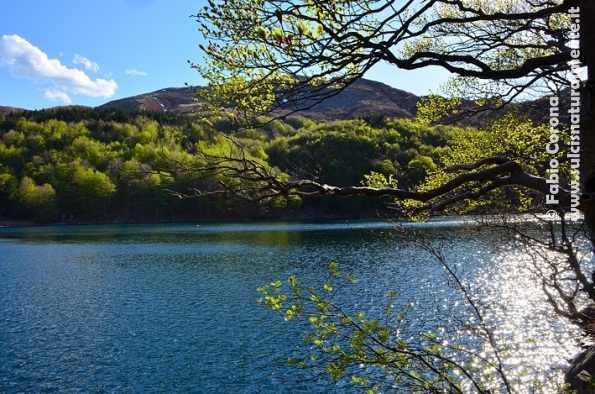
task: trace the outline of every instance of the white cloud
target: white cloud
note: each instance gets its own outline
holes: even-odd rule
[[[75,54],[74,57],[73,63],[75,64],[79,64],[83,65],[86,69],[95,72],[95,73],[99,71],[99,65],[95,62],[93,62],[86,58],[78,54]]]
[[[132,76],[147,76],[147,74],[146,72],[133,69],[127,69],[126,68],[125,73]]]
[[[79,94],[92,97],[109,97],[113,96],[118,85],[113,79],[108,80],[97,78],[93,80],[82,70],[66,67],[57,59],[51,59],[43,52],[18,35],[3,35],[0,39],[0,66],[7,67],[13,76],[52,83],[57,89],[46,91],[46,97],[65,99],[66,93]]]
[[[72,103],[71,99],[68,95],[67,93],[53,89],[47,89],[45,93],[45,97],[50,100],[53,101],[62,101],[67,104],[71,104]]]

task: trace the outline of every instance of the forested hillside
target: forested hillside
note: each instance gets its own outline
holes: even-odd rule
[[[297,116],[271,121],[263,129],[234,131],[224,121],[206,122],[197,115],[166,112],[130,111],[106,108],[69,107],[49,110],[12,113],[0,117],[0,220],[26,220],[43,223],[96,221],[125,222],[297,217],[302,218],[373,215],[386,209],[386,200],[323,198],[302,199],[295,197],[266,200],[258,204],[218,194],[180,200],[173,192],[192,194],[197,187],[203,194],[218,189],[221,182],[230,183],[221,172],[199,173],[189,170],[200,166],[205,155],[225,156],[230,153],[231,143],[220,131],[231,132],[232,137],[244,146],[248,156],[268,167],[275,167],[289,176],[306,177],[337,186],[356,185],[379,174],[403,187],[411,188],[422,183],[442,159],[456,140],[470,139],[478,130],[448,126],[424,126],[411,119],[392,119],[379,116],[319,123]]]

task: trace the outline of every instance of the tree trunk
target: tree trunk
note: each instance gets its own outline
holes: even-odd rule
[[[585,221],[592,234],[595,234],[595,77],[595,22],[595,2],[591,0],[572,0],[568,3],[573,7],[579,7],[580,21],[573,20],[580,23],[580,60],[583,65],[588,67],[586,84],[582,90],[581,100],[580,139],[580,161],[581,201],[580,208],[585,217]]]

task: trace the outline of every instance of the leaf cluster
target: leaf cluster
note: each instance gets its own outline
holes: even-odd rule
[[[454,344],[437,332],[411,330],[412,322],[408,320],[413,307],[410,303],[398,307],[399,298],[397,292],[388,292],[382,312],[375,316],[369,316],[366,312],[354,309],[341,294],[357,294],[357,279],[340,271],[337,263],[331,263],[327,280],[319,287],[305,287],[296,276],[291,276],[285,282],[276,281],[259,288],[261,295],[259,302],[289,321],[294,321],[304,326],[304,340],[310,344],[310,353],[303,358],[290,358],[289,363],[311,372],[323,370],[327,376],[330,383],[355,385],[367,393],[384,392],[438,393],[443,392],[462,393],[471,387],[475,392],[487,393],[495,380],[481,374],[487,370],[492,370],[496,365],[485,354],[481,356],[459,344]]]
[[[203,60],[192,65],[209,83],[209,88],[201,91],[206,109],[217,110],[223,105],[230,106],[232,115],[247,119],[275,111],[290,112],[309,108],[347,87],[380,61],[402,69],[411,70],[434,66],[442,68],[457,76],[442,88],[448,96],[488,100],[492,107],[515,100],[532,91],[542,93],[552,88],[559,90],[568,85],[571,21],[568,13],[569,3],[557,0],[518,1],[462,0],[396,1],[372,2],[361,0],[304,1],[212,0],[195,15],[204,41],[200,46],[203,52]]]

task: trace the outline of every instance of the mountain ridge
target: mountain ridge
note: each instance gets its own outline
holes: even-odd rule
[[[331,97],[309,110],[299,111],[300,115],[318,121],[346,119],[376,115],[380,115],[388,117],[414,117],[419,96],[393,87],[380,82],[364,79],[360,79],[335,96]],[[193,87],[169,87],[150,92],[110,101],[93,108],[114,108],[133,111],[138,110],[183,112],[191,112],[199,109],[199,103]],[[26,111],[28,109],[6,106],[0,106],[0,116],[11,112]]]
[[[316,121],[327,121],[353,119],[371,117],[402,118],[413,118],[417,110],[417,105],[422,97],[380,82],[366,79],[359,79],[336,95],[328,98],[310,109],[297,111],[297,115]],[[140,111],[144,110],[160,112],[189,113],[200,109],[200,104],[193,87],[169,87],[150,92],[115,100],[109,101],[97,107],[87,107],[101,109],[114,108],[126,111]],[[505,109],[494,111],[463,112],[443,120],[444,123],[475,126],[479,126],[508,112],[515,111],[527,115],[535,121],[541,122],[547,114],[547,100],[542,98],[519,103],[510,103]],[[12,112],[27,111],[26,109],[6,106],[0,106],[0,117]],[[464,107],[471,109],[477,108],[470,100],[464,100]]]
[[[312,108],[298,113],[305,117],[321,121],[354,118],[375,115],[383,115],[389,117],[413,117],[420,97],[413,94],[376,81],[360,79],[335,96],[329,98]],[[188,112],[199,109],[199,102],[193,88],[186,87],[184,88],[166,88],[152,92],[112,101],[103,104],[98,108],[115,108],[127,110],[142,110]]]

